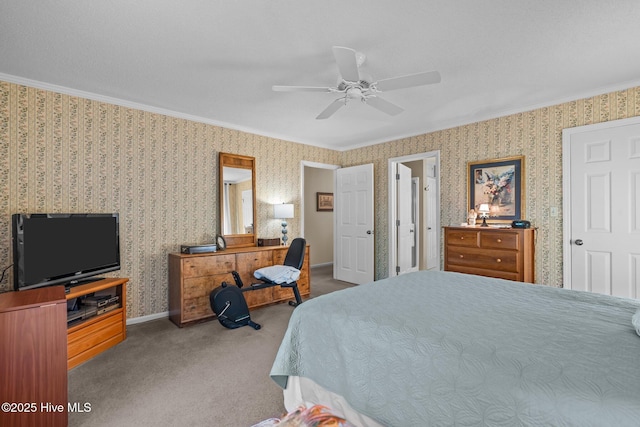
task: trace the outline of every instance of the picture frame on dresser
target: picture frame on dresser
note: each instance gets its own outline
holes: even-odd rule
[[[515,156],[511,157],[478,161],[471,161],[467,163],[467,211],[473,209],[477,212],[482,204],[487,204],[490,210],[488,220],[497,223],[506,223],[525,217],[525,169],[524,156]]]

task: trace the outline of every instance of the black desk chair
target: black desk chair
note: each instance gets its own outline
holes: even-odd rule
[[[253,275],[262,282],[253,284],[242,290],[245,291],[256,290],[276,286],[280,286],[284,288],[292,288],[295,296],[295,301],[289,301],[289,305],[296,306],[302,303],[302,300],[299,291],[297,282],[303,265],[306,247],[306,240],[303,238],[295,238],[291,243],[285,257],[283,265],[276,265],[259,269]],[[243,284],[238,273],[234,271],[232,273],[237,286],[242,288]]]

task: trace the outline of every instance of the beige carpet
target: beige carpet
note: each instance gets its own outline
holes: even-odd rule
[[[69,371],[69,403],[90,404],[90,411],[69,414],[69,426],[212,426],[248,427],[268,418],[281,416],[284,411],[282,392],[268,375],[293,308],[284,303],[251,311],[252,320],[263,325],[258,332],[249,326],[233,330],[226,329],[215,320],[180,329],[166,319],[128,326],[126,341]],[[352,285],[332,279],[332,265],[311,269],[312,298]]]

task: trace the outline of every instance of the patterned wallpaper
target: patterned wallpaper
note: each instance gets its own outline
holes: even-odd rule
[[[376,277],[384,277],[388,275],[387,201],[388,197],[387,179],[387,159],[418,153],[440,150],[441,172],[441,225],[457,225],[466,220],[466,180],[467,162],[521,155],[525,155],[525,201],[526,217],[538,230],[536,252],[536,283],[562,287],[562,129],[636,116],[640,116],[640,87],[630,89],[525,112],[353,150],[343,153],[342,165],[347,166],[365,163],[374,163],[376,206],[382,207],[375,214],[376,244]],[[549,209],[553,206],[558,208],[558,217],[550,217]]]
[[[340,152],[273,139],[214,126],[46,91],[0,81],[0,267],[4,268],[12,262],[10,216],[18,212],[120,212],[120,224],[122,269],[109,275],[129,277],[127,314],[130,318],[168,311],[168,277],[167,254],[178,251],[181,243],[210,243],[219,229],[218,196],[218,155],[220,151],[256,157],[258,236],[280,237],[280,221],[272,218],[272,204],[286,202],[300,206],[300,164],[302,160],[332,164],[339,164]],[[293,219],[288,227],[292,237],[299,234],[299,223]],[[10,289],[13,280],[11,275],[0,285],[2,290]]]
[[[636,88],[353,150],[340,152],[275,139],[0,81],[0,268],[12,263],[10,214],[18,212],[120,212],[122,270],[111,275],[129,277],[127,316],[133,318],[168,311],[167,253],[177,251],[181,243],[209,243],[219,228],[217,155],[220,151],[253,156],[257,159],[258,236],[280,236],[280,222],[272,218],[272,203],[295,203],[297,219],[289,220],[290,237],[299,234],[300,164],[301,160],[346,166],[374,162],[376,197],[376,278],[387,277],[387,158],[437,150],[441,150],[441,179],[442,225],[457,224],[465,219],[466,161],[525,155],[526,179],[526,215],[540,230],[537,241],[537,282],[560,287],[562,279],[562,208],[561,130],[565,128],[640,115],[640,88]],[[558,218],[549,217],[549,206],[556,206],[561,210]],[[11,275],[0,286],[0,290],[10,289]]]

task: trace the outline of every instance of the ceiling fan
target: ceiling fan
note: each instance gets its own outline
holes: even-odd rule
[[[333,46],[333,52],[340,74],[337,87],[286,86],[274,85],[272,91],[289,92],[320,92],[339,93],[343,95],[334,101],[315,118],[318,119],[327,119],[351,100],[358,100],[389,115],[396,115],[405,110],[377,95],[382,92],[438,83],[442,80],[438,71],[430,71],[373,81],[370,77],[361,73],[359,69],[366,57],[361,53],[347,47]]]

